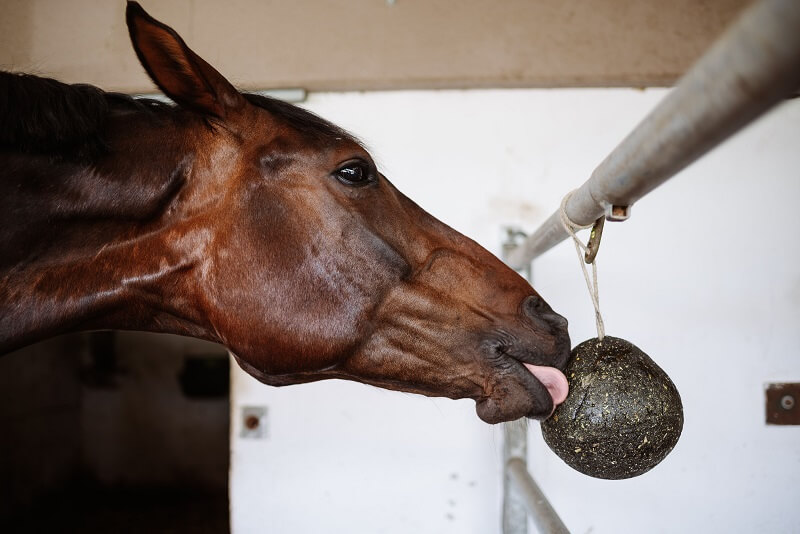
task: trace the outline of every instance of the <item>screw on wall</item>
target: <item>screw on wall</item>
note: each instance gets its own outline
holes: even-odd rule
[[[240,410],[240,428],[239,437],[247,439],[264,439],[268,437],[268,422],[267,415],[268,411],[266,407],[262,406],[243,406]]]
[[[798,402],[800,399],[800,383],[777,383],[773,384],[768,384],[766,390],[766,424],[783,425],[800,425],[800,406]]]

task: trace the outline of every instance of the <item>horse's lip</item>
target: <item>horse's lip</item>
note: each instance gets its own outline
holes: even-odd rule
[[[548,417],[554,412],[556,405],[548,391],[546,386],[526,367],[524,362],[505,353],[503,360],[495,366],[496,371],[505,375],[505,380],[515,380],[523,387],[525,391],[533,400],[533,405],[528,413],[524,414],[525,417],[531,418],[542,419]],[[492,397],[493,393],[489,393],[488,397]],[[523,414],[518,415],[520,418]]]

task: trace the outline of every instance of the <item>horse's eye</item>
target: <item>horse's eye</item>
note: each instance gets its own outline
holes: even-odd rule
[[[350,162],[341,167],[333,173],[338,180],[346,185],[355,186],[360,186],[365,185],[371,182],[372,178],[369,166],[365,162],[357,161],[355,162]]]

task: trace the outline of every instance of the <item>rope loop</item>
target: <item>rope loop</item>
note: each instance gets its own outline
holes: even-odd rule
[[[598,341],[602,341],[605,335],[605,331],[603,319],[600,311],[597,269],[596,258],[591,262],[592,270],[592,275],[591,280],[584,260],[588,247],[577,237],[576,232],[583,229],[593,228],[594,224],[584,225],[579,225],[570,220],[566,212],[566,207],[567,203],[575,191],[570,191],[562,200],[560,208],[560,215],[562,224],[573,240],[578,258],[591,299],[594,307]]]

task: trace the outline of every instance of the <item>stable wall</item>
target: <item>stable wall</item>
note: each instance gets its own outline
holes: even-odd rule
[[[800,226],[797,133],[800,129],[800,100],[788,102],[635,205],[629,222],[607,225],[599,257],[601,302],[609,334],[625,337],[649,353],[672,377],[683,397],[686,421],[682,438],[671,455],[651,472],[630,481],[596,481],[571,470],[542,445],[538,423],[530,422],[531,469],[573,533],[794,532],[800,522],[796,485],[800,472],[800,428],[764,425],[764,383],[799,380],[800,241],[784,233]],[[237,369],[233,378],[231,516],[234,533],[499,533],[500,525],[502,432],[477,420],[473,402],[430,399],[335,380],[278,389],[264,386]],[[372,148],[380,167],[393,183],[434,215],[498,252],[505,223],[533,229],[556,209],[563,195],[586,180],[593,169],[667,91],[575,89],[571,90],[501,90],[312,94],[306,106],[358,134]],[[555,309],[569,318],[573,344],[595,335],[592,308],[572,245],[563,243],[534,262],[534,285]],[[245,406],[267,407],[265,439],[242,438],[239,410]]]

